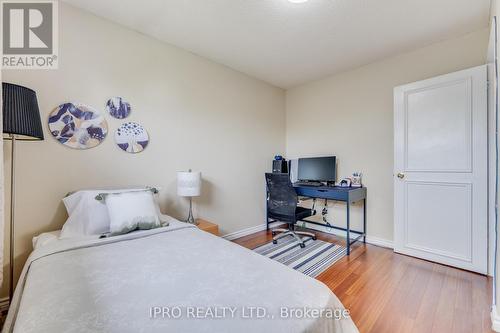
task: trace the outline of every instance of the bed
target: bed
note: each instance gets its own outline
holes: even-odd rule
[[[344,315],[343,306],[334,294],[322,283],[287,267],[233,243],[200,230],[194,226],[172,219],[167,227],[133,232],[123,235],[101,239],[94,237],[79,239],[62,239],[38,244],[26,263],[16,289],[3,332],[270,332],[328,332],[353,333],[358,331],[351,319]]]

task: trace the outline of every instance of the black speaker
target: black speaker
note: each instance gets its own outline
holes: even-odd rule
[[[288,163],[287,161],[283,159],[284,160],[273,160],[272,171],[274,173],[288,173]]]

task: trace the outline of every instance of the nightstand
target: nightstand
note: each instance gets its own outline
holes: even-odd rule
[[[208,232],[214,235],[219,236],[219,230],[218,225],[210,222],[203,219],[198,218],[197,220],[196,218],[197,224],[198,222],[197,227],[201,230]]]

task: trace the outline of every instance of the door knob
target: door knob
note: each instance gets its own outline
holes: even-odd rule
[[[403,179],[405,176],[405,174],[403,173],[398,173],[397,176],[399,179]]]

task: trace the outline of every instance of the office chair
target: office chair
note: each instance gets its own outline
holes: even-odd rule
[[[297,206],[298,198],[291,182],[288,174],[284,173],[265,173],[268,194],[267,203],[267,218],[269,218],[288,223],[289,229],[276,228],[272,230],[273,239],[273,243],[276,244],[278,239],[288,236],[293,236],[298,242],[301,248],[305,247],[304,240],[298,235],[307,236],[316,241],[316,236],[312,233],[299,231],[295,231],[295,224],[297,221],[313,215],[313,210]]]

